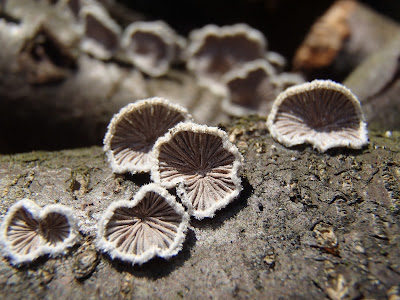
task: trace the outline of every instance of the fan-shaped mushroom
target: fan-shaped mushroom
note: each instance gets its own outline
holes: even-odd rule
[[[3,245],[3,252],[5,256],[9,257],[12,264],[19,264],[33,261],[40,256],[47,254],[53,255],[63,253],[66,249],[75,243],[77,236],[77,230],[76,221],[73,212],[70,208],[58,204],[45,206],[43,209],[35,204],[34,202],[28,199],[23,199],[14,204],[8,211],[1,226],[1,233],[0,237]]]
[[[104,213],[99,223],[98,232],[96,243],[99,249],[110,254],[111,258],[116,258],[136,264],[141,264],[156,256],[164,258],[169,258],[177,254],[182,247],[186,231],[189,218],[182,205],[178,203],[174,197],[168,193],[168,191],[158,185],[153,183],[142,187],[134,197],[132,201],[121,200],[111,204]]]
[[[342,85],[329,80],[314,80],[314,81],[289,88],[278,96],[268,117],[267,125],[272,136],[277,140],[287,146],[292,146],[307,143],[311,144],[315,148],[322,152],[334,147],[346,147],[358,149],[367,144],[368,140],[366,126],[359,101],[351,92],[351,91]]]
[[[265,60],[255,60],[255,61],[247,63],[238,68],[231,71],[223,77],[223,82],[225,83],[227,90],[226,96],[222,102],[222,106],[225,111],[231,115],[240,116],[248,114],[259,114],[267,116],[274,100],[281,90],[278,85],[274,83],[274,77],[276,76],[274,68]]]
[[[84,5],[80,10],[80,17],[83,21],[84,27],[84,35],[81,42],[81,49],[99,59],[110,59],[118,49],[120,40],[121,30],[118,24],[110,17],[105,9],[99,4],[93,4]]]
[[[224,207],[236,198],[242,189],[241,180],[238,174],[242,161],[242,157],[235,146],[229,142],[227,134],[218,128],[188,122],[179,124],[173,128],[164,136],[157,141],[154,147],[154,157],[156,161],[153,166],[151,175],[153,180],[168,188],[178,185],[178,191],[182,197],[182,202],[191,209],[191,214],[197,218],[213,217],[216,211]]]
[[[119,113],[114,116],[110,122],[104,141],[104,150],[107,154],[110,163],[114,172],[119,173],[129,172],[134,173],[151,171],[151,158],[153,146],[157,139],[164,134],[171,128],[180,122],[191,120],[191,116],[188,114],[187,110],[178,105],[173,104],[163,98],[155,97],[130,104],[121,109]]]
[[[224,88],[221,82],[222,76],[228,72],[244,63],[259,59],[264,58],[267,45],[266,39],[261,32],[245,24],[235,24],[237,25],[219,27],[215,25],[208,25],[200,29],[190,32],[190,41],[187,52],[187,66],[197,77],[200,85],[210,88],[213,92],[220,93],[224,93]]]
[[[121,43],[129,60],[143,72],[151,76],[160,76],[166,73],[169,69],[171,63],[180,56],[181,48],[185,47],[185,40],[176,34],[174,30],[168,26],[165,22],[161,21],[146,22],[142,21],[138,21],[131,24],[125,29]]]

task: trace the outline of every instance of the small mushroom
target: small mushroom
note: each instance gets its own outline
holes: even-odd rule
[[[282,72],[285,68],[287,64],[287,61],[284,56],[283,56],[277,52],[272,51],[268,51],[265,55],[265,59],[274,67],[277,72],[278,73]]]
[[[151,159],[153,146],[156,140],[167,132],[171,128],[180,122],[191,120],[191,116],[188,114],[187,110],[178,105],[173,104],[163,98],[155,97],[130,104],[121,109],[120,112],[113,117],[108,127],[108,130],[104,139],[104,150],[107,154],[108,159],[114,172],[119,173],[131,172],[132,173],[149,172],[151,168]]]
[[[281,92],[285,90],[290,87],[304,83],[305,81],[304,77],[299,73],[291,72],[281,72],[274,77],[273,80],[274,85],[276,85],[278,90]]]
[[[64,0],[70,10],[75,17],[77,18],[79,17],[79,13],[82,6],[81,0]]]
[[[226,206],[238,196],[242,188],[238,172],[243,160],[235,145],[229,142],[227,134],[218,128],[188,122],[179,124],[173,128],[165,135],[158,139],[154,147],[154,155],[155,161],[150,175],[154,181],[168,188],[178,186],[177,190],[181,197],[183,203],[187,206],[194,217],[200,219],[207,217],[213,217],[216,211]]]
[[[175,198],[165,189],[156,184],[152,183],[142,187],[137,193],[132,201],[120,200],[111,204],[104,213],[99,223],[96,244],[99,249],[108,253],[113,259],[117,258],[135,264],[142,264],[147,261],[156,256],[164,258],[169,258],[177,254],[181,249],[185,236],[189,219],[189,215],[185,211],[182,205],[177,202]]]
[[[110,17],[105,9],[99,4],[92,3],[84,5],[80,10],[80,17],[83,21],[84,27],[84,35],[81,41],[81,49],[99,59],[110,59],[115,53],[118,50],[121,32],[119,25]]]
[[[200,85],[207,87],[212,91],[219,94],[224,92],[224,87],[221,83],[222,76],[228,72],[244,63],[259,59],[264,58],[267,45],[266,39],[261,32],[245,24],[235,24],[237,25],[219,27],[215,25],[208,25],[200,29],[190,32],[190,41],[187,51],[187,66],[197,77]]]
[[[161,21],[146,22],[142,21],[138,21],[131,24],[125,29],[121,43],[122,47],[125,49],[128,59],[143,72],[151,76],[157,77],[165,74],[169,69],[171,63],[179,57],[181,50],[185,45],[185,40],[177,35],[173,29],[168,26],[165,22]]]
[[[226,96],[222,103],[222,107],[228,114],[236,116],[242,116],[248,114],[258,114],[267,116],[277,95],[281,92],[278,85],[274,83],[275,71],[273,67],[265,60],[257,60],[244,64],[242,67],[235,69],[225,75],[223,80],[227,88]]]
[[[358,149],[367,144],[368,140],[366,126],[359,101],[351,92],[351,91],[342,85],[329,80],[314,80],[314,81],[306,83],[289,88],[278,96],[268,117],[267,125],[272,137],[288,147],[305,143],[309,143],[315,148],[322,152],[334,147],[345,147]]]
[[[8,211],[1,226],[1,241],[3,245],[3,252],[5,256],[9,257],[12,264],[17,265],[23,263],[31,262],[41,256],[47,254],[54,255],[64,253],[66,249],[74,244],[77,238],[77,230],[76,221],[72,210],[62,205],[46,205],[43,209],[35,204],[34,202],[28,199],[23,199],[14,204]]]

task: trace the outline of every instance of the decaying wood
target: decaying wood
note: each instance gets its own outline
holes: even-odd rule
[[[294,69],[305,72],[311,79],[317,77],[334,79],[340,81],[361,62],[371,54],[378,50],[385,44],[391,41],[394,35],[400,34],[400,28],[399,24],[384,16],[377,13],[361,3],[351,0],[338,0],[332,6],[323,16],[321,16],[311,28],[303,43],[299,47],[295,55],[293,63]]]
[[[87,230],[80,243],[63,256],[50,259],[44,258],[31,265],[18,268],[11,267],[6,258],[0,258],[0,296],[9,299],[34,298],[134,298],[204,298],[299,299],[353,299],[358,298],[379,299],[399,297],[400,267],[400,222],[400,134],[394,131],[391,137],[370,133],[370,144],[360,151],[337,149],[321,154],[308,147],[286,148],[271,139],[265,125],[265,119],[237,119],[224,127],[245,158],[242,173],[244,189],[239,198],[218,213],[215,218],[198,221],[193,219],[182,251],[169,261],[156,258],[141,266],[134,266],[118,261],[114,261],[93,247],[94,228]],[[130,197],[139,187],[150,180],[146,175],[135,176],[113,175],[100,148],[93,148],[52,152],[38,152],[0,156],[0,215],[4,216],[8,207],[21,198],[29,197],[41,205],[57,202],[73,207],[83,223],[94,225],[105,207],[113,201]]]

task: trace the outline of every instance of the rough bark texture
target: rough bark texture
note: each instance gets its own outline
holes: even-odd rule
[[[369,146],[360,151],[337,149],[322,155],[307,146],[288,149],[271,139],[265,127],[265,119],[249,118],[236,120],[223,126],[246,158],[242,172],[244,190],[240,197],[213,218],[197,221],[193,219],[182,251],[169,261],[156,258],[141,266],[134,266],[114,260],[94,249],[92,228],[104,207],[116,200],[126,198],[149,180],[148,176],[113,176],[100,147],[56,152],[38,152],[0,156],[0,212],[3,217],[8,207],[21,198],[28,197],[40,204],[59,202],[74,207],[81,220],[87,234],[82,236],[80,243],[63,256],[55,258],[43,258],[31,265],[18,268],[11,267],[5,257],[0,260],[0,296],[9,299],[34,298],[63,298],[86,299],[102,297],[125,298],[265,298],[328,299],[382,298],[399,296],[400,268],[400,222],[400,134],[394,131],[390,138],[371,132]]]

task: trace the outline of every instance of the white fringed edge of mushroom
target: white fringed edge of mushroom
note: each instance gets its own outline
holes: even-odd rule
[[[123,33],[121,40],[121,45],[130,61],[143,72],[151,76],[157,77],[166,74],[168,71],[172,62],[180,59],[180,50],[186,46],[186,40],[182,37],[178,36],[175,32],[169,25],[162,21],[136,21],[127,26]],[[165,43],[167,50],[166,56],[164,58],[159,64],[157,68],[150,67],[145,59],[144,61],[141,56],[136,54],[129,50],[132,35],[138,32],[142,32],[155,35]]]
[[[143,99],[127,105],[120,109],[118,113],[114,115],[109,124],[107,128],[107,131],[103,141],[104,145],[103,150],[106,154],[107,158],[114,173],[120,174],[128,172],[132,174],[150,172],[152,167],[152,163],[143,167],[139,167],[133,164],[121,165],[115,161],[115,157],[111,148],[111,141],[116,131],[116,127],[121,119],[127,114],[146,106],[156,104],[161,104],[171,108],[176,111],[181,113],[184,117],[184,122],[188,121],[192,121],[192,116],[188,113],[187,109],[179,105],[171,103],[171,102],[164,98],[158,97],[152,97],[154,98]]]
[[[133,265],[138,264],[140,265],[148,261],[156,256],[163,258],[168,259],[174,256],[182,249],[186,234],[190,217],[181,204],[177,202],[175,197],[170,194],[166,189],[155,183],[150,183],[140,188],[138,192],[134,196],[133,200],[122,200],[116,201],[110,204],[103,214],[98,223],[97,234],[95,242],[96,246],[100,251],[108,253],[112,259],[118,259],[129,262]],[[168,249],[162,250],[157,247],[152,247],[146,251],[141,255],[125,254],[118,250],[116,248],[113,242],[109,242],[104,238],[105,232],[105,227],[112,217],[115,210],[121,207],[133,208],[145,197],[148,192],[154,192],[163,197],[167,203],[171,206],[178,215],[182,216],[182,221],[179,226],[173,242]]]
[[[267,126],[272,137],[279,142],[288,147],[303,144],[311,144],[316,149],[322,153],[331,148],[344,147],[356,149],[360,149],[368,143],[368,136],[367,125],[364,118],[359,100],[357,98],[349,89],[342,85],[331,80],[313,80],[315,81],[305,83],[291,87],[279,94],[274,103],[267,120]],[[359,137],[356,141],[331,139],[323,145],[318,137],[307,137],[299,139],[291,139],[279,133],[275,125],[275,119],[279,110],[279,106],[288,98],[299,93],[307,91],[311,89],[330,89],[344,94],[354,106],[359,122]]]
[[[91,38],[87,37],[84,33],[85,22],[85,17],[91,13],[97,20],[101,20],[102,25],[103,25],[117,36],[119,41],[122,31],[119,25],[110,17],[108,13],[100,4],[93,2],[89,2],[83,5],[79,13],[79,17],[82,23],[83,36],[80,45],[81,49],[85,52],[89,53],[93,55],[97,58],[106,60],[111,58],[115,54],[111,52],[96,41]],[[116,44],[116,48],[120,47]]]
[[[239,67],[225,74],[222,79],[225,85],[226,85],[231,81],[238,79],[245,79],[249,74],[258,70],[263,70],[267,76],[271,77],[271,84],[274,84],[279,88],[279,85],[274,83],[277,81],[273,78],[277,77],[274,67],[264,59],[259,59],[254,61],[246,63]],[[247,108],[243,106],[231,102],[229,89],[230,88],[226,87],[226,92],[225,96],[222,101],[222,109],[229,114],[235,116],[242,116],[252,114],[256,114],[260,111]]]
[[[234,36],[240,34],[244,34],[249,40],[260,44],[260,58],[264,55],[263,53],[267,51],[268,43],[263,34],[258,30],[249,26],[249,25],[242,23],[232,25],[220,26],[212,24],[207,25],[199,29],[196,29],[190,32],[189,37],[189,42],[186,51],[186,62],[187,69],[196,75],[199,86],[205,87],[212,91],[214,94],[222,96],[226,94],[226,90],[224,84],[215,80],[215,78],[210,78],[202,74],[197,71],[198,59],[194,57],[204,44],[205,39],[209,36],[226,37]]]
[[[3,255],[9,258],[12,265],[18,265],[32,262],[41,256],[48,255],[53,257],[61,254],[65,254],[67,249],[68,248],[74,245],[78,238],[78,230],[77,221],[74,212],[71,208],[58,204],[47,205],[43,208],[39,206],[31,200],[25,197],[24,199],[20,200],[8,209],[0,227],[0,244],[3,246],[1,251]],[[70,228],[69,236],[62,242],[54,246],[50,245],[41,239],[43,243],[38,249],[26,255],[20,255],[13,250],[11,244],[7,239],[7,230],[12,221],[15,213],[22,208],[23,208],[29,212],[37,221],[41,220],[50,213],[55,212],[64,215],[68,221]]]
[[[225,207],[237,197],[238,197],[242,189],[241,179],[239,175],[243,162],[243,158],[235,145],[230,142],[226,132],[216,127],[212,127],[189,122],[181,123],[172,128],[168,133],[158,139],[153,149],[153,156],[154,162],[151,171],[151,177],[153,181],[167,188],[171,188],[176,187],[179,195],[183,204],[188,208],[188,212],[197,219],[200,220],[207,217],[212,218],[217,211]],[[194,210],[192,205],[186,194],[183,180],[178,178],[170,182],[162,181],[160,177],[159,164],[158,158],[161,145],[168,142],[177,133],[181,131],[187,131],[185,130],[197,133],[204,133],[214,135],[221,138],[222,143],[222,147],[232,154],[235,157],[230,178],[235,186],[235,190],[225,196],[223,200],[215,203],[215,204],[206,210],[200,211]]]

